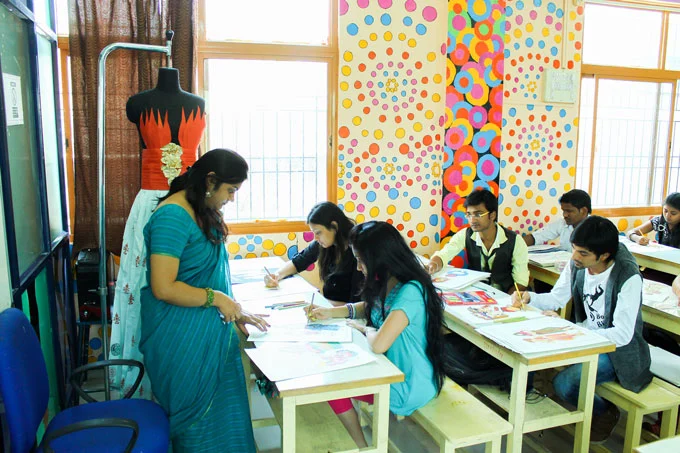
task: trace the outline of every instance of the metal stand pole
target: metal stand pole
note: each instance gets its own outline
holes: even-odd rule
[[[105,127],[106,123],[105,112],[106,100],[105,96],[106,88],[106,60],[109,54],[118,49],[126,49],[165,53],[168,59],[168,66],[171,62],[172,40],[175,33],[169,30],[166,34],[166,46],[125,43],[114,43],[107,46],[100,53],[98,63],[98,79],[97,102],[98,128],[97,133],[98,155],[98,181],[99,231],[99,284],[97,292],[99,294],[102,317],[102,345],[104,352],[104,359],[108,360],[109,349],[107,328],[108,320],[108,297],[106,267],[107,269],[105,211],[105,159],[104,155],[105,145]],[[105,399],[110,401],[110,386],[107,369],[104,381]]]

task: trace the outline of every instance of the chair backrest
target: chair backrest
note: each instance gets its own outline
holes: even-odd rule
[[[10,308],[0,312],[0,393],[4,401],[6,418],[9,429],[11,452],[29,452],[34,445],[37,429],[47,409],[49,394],[48,376],[42,351],[37,337],[30,323],[22,311],[14,308]]]

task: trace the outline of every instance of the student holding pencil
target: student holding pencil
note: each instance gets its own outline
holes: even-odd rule
[[[632,241],[644,246],[648,245],[650,241],[645,235],[653,230],[656,232],[656,239],[659,244],[665,245],[676,248],[680,248],[680,192],[675,192],[667,196],[663,206],[662,215],[655,217],[636,228],[632,229],[627,233],[627,237]]]
[[[365,302],[349,303],[342,307],[325,308],[317,307],[311,310],[312,317],[318,319],[339,318],[366,319],[366,326],[353,322],[349,323],[366,336],[369,344],[375,353],[384,353],[405,375],[404,382],[392,384],[390,391],[390,411],[398,415],[408,416],[426,404],[438,394],[443,384],[444,374],[442,349],[443,301],[432,283],[431,278],[395,227],[385,222],[372,221],[353,227],[349,239],[360,270],[366,278],[361,293]],[[328,402],[360,449],[367,446],[357,415],[349,398]],[[357,398],[372,402],[372,395]]]
[[[513,305],[517,307],[528,304],[554,316],[553,311],[566,305],[569,300],[573,300],[572,320],[585,328],[594,331],[616,344],[616,351],[598,356],[596,384],[617,380],[625,389],[638,393],[652,381],[649,346],[642,336],[643,323],[641,313],[642,291],[642,279],[635,259],[624,245],[619,243],[617,227],[609,220],[599,216],[590,216],[575,229],[571,236],[572,258],[563,271],[550,293],[544,294],[525,292],[521,295],[516,292],[512,295]],[[591,442],[603,442],[609,437],[619,418],[618,408],[597,395],[594,399],[591,432]],[[577,407],[581,375],[581,364],[577,364],[560,371],[552,381],[557,397]]]
[[[323,284],[322,294],[334,305],[343,305],[348,302],[355,302],[360,300],[359,292],[363,281],[363,275],[357,268],[357,262],[349,246],[348,240],[349,234],[354,224],[337,205],[330,202],[323,202],[314,206],[308,215],[307,220],[310,230],[314,233],[315,240],[306,248],[296,255],[274,274],[267,272],[264,278],[267,287],[276,287],[283,278],[303,271],[318,260],[319,274]]]

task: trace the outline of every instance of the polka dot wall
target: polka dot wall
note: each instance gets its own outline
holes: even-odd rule
[[[376,219],[389,221],[401,231],[411,248],[426,255],[437,249],[439,240],[439,213],[442,194],[442,146],[445,121],[445,77],[442,70],[446,64],[446,3],[420,0],[393,1],[389,0],[340,0],[339,42],[338,173],[338,204],[359,222]]]
[[[544,78],[547,71],[557,69],[579,72],[580,68],[583,8],[568,1],[531,0],[526,1],[508,1],[506,11],[504,59],[505,63],[502,132],[502,155],[500,177],[499,222],[525,233],[533,232],[561,215],[558,200],[563,193],[574,188],[578,126],[578,104],[552,104],[543,102]]]
[[[500,165],[504,59],[503,54],[503,35],[505,31],[505,1],[485,0],[471,2],[460,0],[449,0],[448,5],[448,25],[446,83],[446,112],[443,172],[443,199],[441,217],[441,235],[446,243],[449,236],[467,226],[463,205],[465,197],[478,187],[486,188],[497,194]],[[454,258],[453,264],[459,266],[463,264],[462,256]]]

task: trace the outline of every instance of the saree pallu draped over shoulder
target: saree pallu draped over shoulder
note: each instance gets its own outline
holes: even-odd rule
[[[237,332],[234,323],[224,323],[216,307],[179,307],[154,298],[151,287],[142,288],[141,300],[142,336],[140,345],[156,398],[169,416],[173,453],[186,452],[255,452],[249,407]],[[227,255],[224,244],[214,244],[209,241],[187,212],[181,206],[169,204],[161,207],[153,214],[144,231],[148,254],[165,255],[180,259],[177,280],[198,288],[209,288],[232,295]]]

